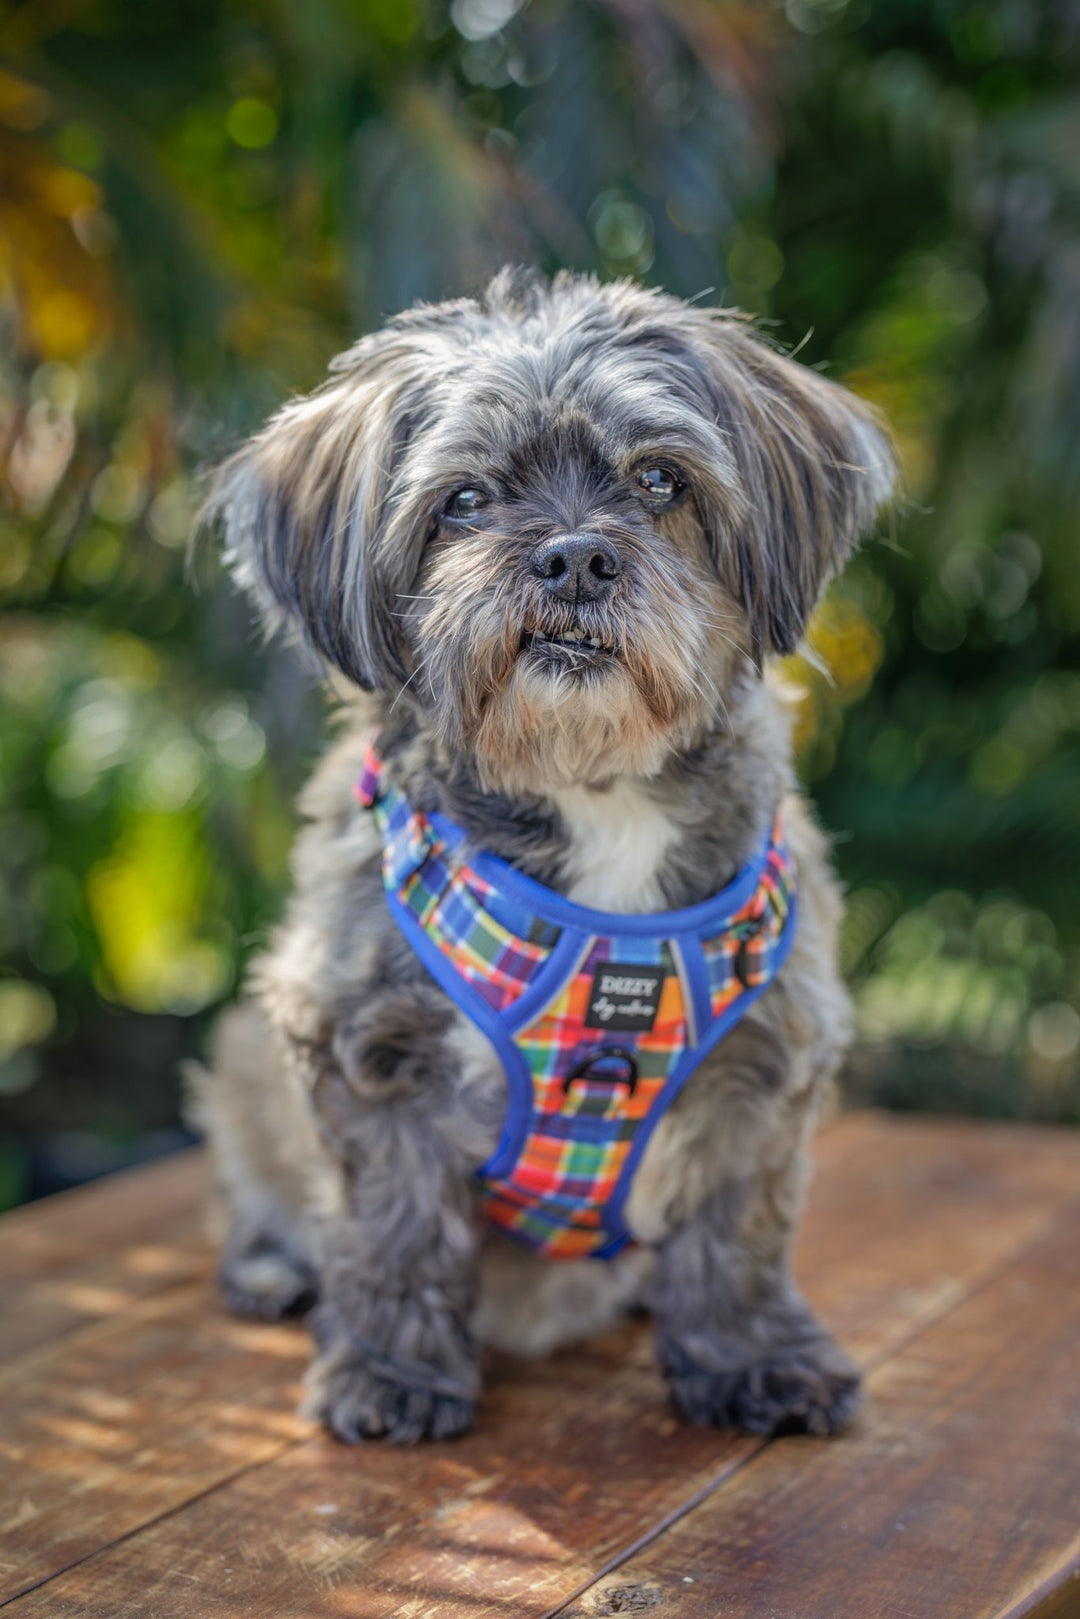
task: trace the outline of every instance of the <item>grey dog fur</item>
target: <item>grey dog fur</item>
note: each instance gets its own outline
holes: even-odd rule
[[[890,498],[895,472],[888,440],[868,406],[765,344],[742,319],[625,283],[502,272],[481,297],[409,310],[341,356],[324,388],[287,406],[221,470],[212,503],[236,574],[271,626],[284,625],[317,656],[344,695],[339,732],[304,794],[289,913],[254,970],[249,1002],[223,1020],[210,1066],[191,1074],[192,1113],[209,1137],[228,1220],[221,1277],[232,1308],[269,1319],[316,1300],[307,1407],[343,1439],[445,1437],[469,1426],[480,1387],[479,1341],[538,1352],[602,1326],[640,1297],[655,1313],[659,1358],[677,1408],[693,1421],[828,1433],[846,1422],[857,1402],[858,1376],[800,1298],[787,1269],[812,1119],[849,1036],[849,1005],[835,965],[840,902],[823,840],[793,782],[787,713],[767,664],[797,645],[817,595]],[[572,898],[622,912],[686,906],[716,893],[752,853],[781,804],[801,886],[798,937],[777,981],[695,1072],[650,1139],[626,1208],[636,1246],[611,1263],[543,1261],[480,1229],[471,1176],[494,1148],[507,1098],[500,1061],[403,942],[383,900],[377,831],[353,795],[365,738],[377,724],[388,774],[422,810],[442,810],[483,846]],[[582,531],[615,548],[622,572],[601,600],[555,601],[530,564],[544,541]],[[661,511],[642,497],[634,472],[657,463],[677,468],[685,493]],[[528,632],[595,634],[612,653],[530,649]],[[448,499],[463,486],[483,488],[489,503],[468,522],[446,516]]]

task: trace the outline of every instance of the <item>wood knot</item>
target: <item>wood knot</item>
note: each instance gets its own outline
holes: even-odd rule
[[[584,1619],[586,1614],[590,1617],[640,1613],[658,1609],[663,1599],[662,1587],[652,1582],[639,1582],[634,1584],[610,1585],[600,1588],[589,1594],[587,1605],[581,1612]]]

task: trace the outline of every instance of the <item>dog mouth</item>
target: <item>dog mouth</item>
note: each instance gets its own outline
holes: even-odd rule
[[[546,629],[536,628],[526,631],[522,639],[521,650],[562,666],[598,665],[617,656],[615,644],[601,631],[573,626],[565,629]]]

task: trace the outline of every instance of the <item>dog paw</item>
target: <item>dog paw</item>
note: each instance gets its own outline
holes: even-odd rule
[[[464,1433],[473,1423],[474,1401],[442,1387],[437,1371],[418,1367],[396,1373],[390,1365],[374,1368],[363,1359],[330,1357],[315,1361],[307,1376],[303,1414],[321,1422],[340,1440],[353,1444],[380,1437],[390,1443],[409,1444],[425,1439],[448,1439]]]
[[[270,1322],[306,1313],[316,1301],[315,1277],[311,1268],[270,1241],[259,1241],[239,1252],[227,1255],[221,1266],[218,1277],[220,1291],[228,1308],[239,1316]]]
[[[825,1435],[836,1433],[851,1421],[860,1400],[860,1376],[853,1366],[833,1344],[827,1343],[775,1350],[761,1360],[723,1372],[710,1372],[699,1367],[677,1348],[669,1347],[665,1353],[665,1369],[673,1401],[681,1415],[694,1424],[734,1427],[753,1434],[773,1436],[794,1433]]]

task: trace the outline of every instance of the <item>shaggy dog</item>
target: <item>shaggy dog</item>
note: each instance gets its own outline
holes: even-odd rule
[[[689,1420],[766,1431],[835,1431],[855,1409],[859,1378],[793,1287],[787,1264],[814,1110],[849,1038],[849,1004],[834,959],[840,903],[822,840],[793,781],[787,719],[766,665],[796,647],[824,580],[843,562],[893,491],[894,457],[871,411],[846,391],[769,348],[741,319],[625,283],[502,272],[482,297],[411,309],[337,359],[323,388],[287,406],[221,470],[213,502],[235,574],[271,626],[286,626],[348,690],[344,726],[302,797],[293,900],[254,976],[251,1001],[223,1021],[211,1070],[194,1075],[193,1112],[209,1137],[229,1221],[220,1281],[234,1310],[269,1320],[314,1303],[307,1407],[343,1439],[447,1437],[469,1426],[480,1386],[479,1342],[536,1353],[599,1328],[641,1299],[655,1316],[659,1360],[676,1406]],[[634,917],[701,905],[753,860],[779,814],[798,886],[798,926],[778,974],[694,1069],[650,1132],[622,1210],[632,1244],[606,1260],[538,1257],[478,1219],[476,1171],[495,1153],[507,1108],[507,1069],[487,1037],[431,974],[390,913],[377,820],[354,792],[374,733],[383,777],[414,811],[442,816],[467,842],[577,904]]]

